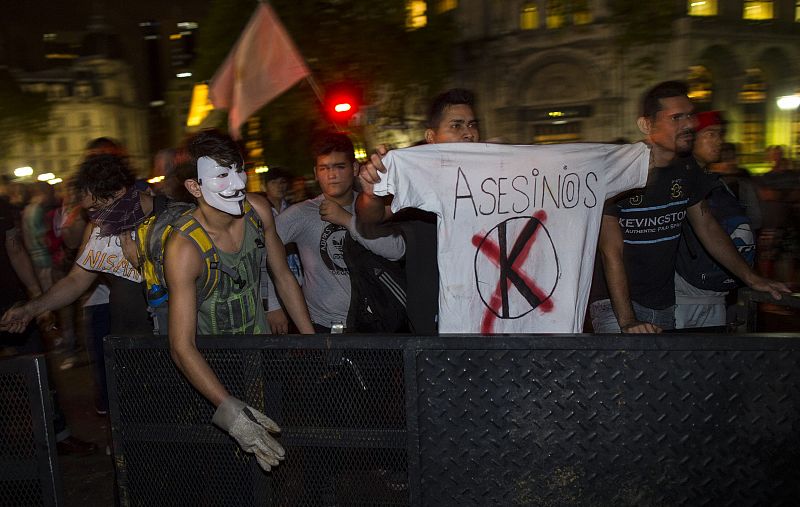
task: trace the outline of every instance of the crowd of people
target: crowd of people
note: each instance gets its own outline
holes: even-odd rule
[[[722,330],[737,318],[728,310],[731,292],[744,285],[780,298],[790,290],[786,284],[772,280],[786,255],[777,245],[789,244],[795,232],[790,226],[800,181],[777,147],[769,151],[775,168],[762,178],[751,178],[737,164],[735,146],[724,142],[725,122],[720,111],[696,113],[683,82],[660,82],[645,95],[637,122],[645,144],[581,146],[576,149],[540,151],[494,145],[489,149],[452,143],[477,143],[482,138],[471,91],[450,89],[431,102],[423,144],[404,155],[379,147],[364,165],[356,162],[352,141],[342,132],[320,134],[311,148],[320,195],[308,198],[302,181],[290,190],[290,172],[272,167],[263,178],[263,192],[246,192],[247,174],[239,147],[230,137],[213,129],[194,134],[169,155],[167,181],[156,189],[137,179],[122,146],[107,137],[92,141],[72,182],[62,185],[4,183],[0,222],[5,237],[0,346],[22,353],[51,350],[59,368],[72,366],[81,334],[94,359],[98,414],[108,413],[102,338],[107,335],[156,333],[167,336],[175,365],[216,410],[213,420],[268,470],[284,459],[284,450],[271,434],[279,430],[274,421],[229,393],[196,347],[196,335],[362,332],[354,312],[369,312],[380,321],[383,309],[356,287],[353,244],[404,273],[401,281],[381,279],[389,293],[402,303],[405,321],[383,331],[427,335],[461,330],[462,298],[467,312],[486,307],[479,329],[491,333],[498,321],[512,321],[524,332],[582,331],[586,307],[590,315],[585,329],[600,333],[648,333],[705,326]],[[549,195],[554,207],[525,222],[513,247],[505,245],[506,232],[519,223],[506,220],[480,238],[465,238],[478,248],[467,255],[454,240],[461,226],[453,223],[460,198],[477,216],[489,214],[475,196],[493,187],[492,210],[502,215],[503,180],[530,204]],[[460,164],[453,164],[454,200],[433,181],[461,151],[484,165],[534,155],[565,157],[581,169],[558,178],[556,197],[538,167],[526,175],[487,177],[478,189],[471,188]],[[556,222],[575,197],[565,189],[572,177],[584,189],[581,225],[570,215],[574,235],[587,230],[577,250],[536,272],[540,283],[552,272],[552,290],[535,287],[522,268],[539,230]],[[462,263],[475,257],[475,278],[486,276],[477,266],[480,253],[491,259],[502,280],[485,293],[481,287],[466,296]],[[160,256],[150,256],[148,234],[178,201],[187,205],[171,215]],[[526,321],[547,315],[570,322],[527,328]],[[94,452],[90,445],[75,440],[58,448],[66,452]],[[563,273],[571,261],[579,272],[569,286]],[[551,308],[570,296],[568,317]],[[730,231],[727,221],[733,214],[741,219]],[[61,441],[72,437],[62,428]],[[523,193],[523,182],[534,190]]]

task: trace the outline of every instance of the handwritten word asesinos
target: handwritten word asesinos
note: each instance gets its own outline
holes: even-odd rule
[[[481,178],[479,184],[477,180],[470,181],[459,166],[457,173],[453,218],[456,218],[459,207],[473,210],[473,216],[499,214],[524,214],[530,209],[554,208],[559,209],[571,209],[580,205],[590,209],[598,205],[598,198],[592,186],[598,182],[597,174],[591,171],[583,174],[568,171],[568,166],[563,166],[564,173],[552,174],[542,174],[538,168],[533,168],[529,174]]]

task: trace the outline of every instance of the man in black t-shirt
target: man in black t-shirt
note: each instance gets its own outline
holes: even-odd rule
[[[600,333],[626,332],[633,333],[651,333],[674,328],[674,274],[676,253],[683,223],[687,218],[705,248],[717,261],[755,290],[769,292],[775,299],[790,291],[786,285],[758,276],[741,258],[727,235],[710,213],[704,198],[710,188],[709,183],[690,155],[692,149],[696,124],[693,105],[687,96],[688,90],[684,82],[668,81],[654,86],[644,97],[642,114],[637,123],[652,151],[652,162],[646,187],[613,199],[607,203],[603,218],[598,246],[605,278],[596,275],[590,312],[594,331]]]

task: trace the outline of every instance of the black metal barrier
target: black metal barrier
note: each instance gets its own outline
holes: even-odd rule
[[[44,356],[24,356],[0,360],[0,506],[53,506],[60,505],[61,486],[56,457],[55,437],[52,424],[53,412],[49,391]]]
[[[800,335],[540,336],[462,336],[427,338],[338,335],[309,337],[199,337],[201,350],[230,392],[279,422],[288,457],[270,474],[263,473],[251,456],[241,452],[232,439],[209,424],[214,408],[190,387],[171,362],[166,340],[155,337],[108,337],[106,351],[118,486],[122,505],[275,505],[279,506],[376,505],[795,505],[800,495]]]

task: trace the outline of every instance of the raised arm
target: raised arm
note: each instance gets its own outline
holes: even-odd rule
[[[733,244],[729,236],[722,228],[710,212],[707,202],[704,200],[688,208],[688,216],[691,226],[704,247],[714,259],[740,279],[749,287],[755,290],[769,293],[774,299],[781,299],[783,294],[792,292],[784,283],[771,280],[756,274],[743,259]]]
[[[627,276],[623,260],[623,235],[616,217],[609,215],[603,215],[598,246],[602,261],[609,294],[614,312],[621,330],[627,333],[649,333],[660,332],[661,328],[650,323],[637,321],[631,302]]]
[[[320,218],[325,221],[345,227],[351,235],[355,241],[377,255],[393,261],[401,259],[405,253],[405,241],[401,233],[385,225],[362,224],[361,230],[358,229],[356,217],[335,202],[324,199],[320,206]]]
[[[391,196],[382,197],[374,195],[373,186],[381,180],[381,174],[386,174],[386,169],[382,162],[382,158],[387,152],[385,146],[381,145],[366,164],[361,165],[358,178],[361,189],[355,204],[358,228],[362,229],[362,225],[370,225],[379,224],[389,220],[394,215],[390,208]]]

